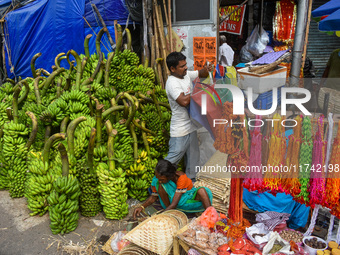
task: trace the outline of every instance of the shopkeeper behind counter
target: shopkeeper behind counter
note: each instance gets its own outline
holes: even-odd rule
[[[189,213],[200,212],[211,206],[212,200],[212,193],[208,188],[204,187],[194,188],[192,182],[184,172],[176,170],[175,166],[167,160],[161,159],[157,164],[154,177],[151,184],[152,195],[139,207],[135,208],[133,215],[134,219],[139,216],[141,211],[146,207],[154,203],[159,198],[162,206],[165,210],[176,209]]]

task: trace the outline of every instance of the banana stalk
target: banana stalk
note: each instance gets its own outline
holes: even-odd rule
[[[91,77],[94,81],[95,79],[95,78],[100,70],[103,62],[103,55],[100,51],[98,63],[94,72],[92,73]]]
[[[25,86],[25,90],[23,95],[18,99],[18,105],[20,105],[27,97],[29,93],[30,89],[30,88],[26,80],[22,80],[24,81],[19,82]]]
[[[133,139],[133,146],[134,156],[134,160],[137,161],[138,157],[138,142],[137,137],[135,132],[135,128],[133,124],[132,125],[131,123],[130,128],[131,135]]]
[[[81,77],[83,77],[83,73],[86,65],[87,63],[88,57],[85,56],[82,60],[82,64]]]
[[[89,41],[92,36],[92,34],[87,34],[89,35],[86,35],[84,42],[84,46],[85,56],[88,58],[90,58],[89,47]]]
[[[36,97],[37,105],[41,105],[41,99],[39,89],[39,81],[43,79],[44,78],[40,76],[36,78],[35,79],[33,84],[34,86],[34,92]]]
[[[93,157],[95,144],[96,136],[96,129],[94,128],[91,129],[91,134],[89,140],[88,150],[87,157],[87,162],[90,174],[94,174],[95,172],[95,170],[93,166]]]
[[[44,136],[45,140],[44,138],[45,144],[50,137],[52,132],[52,125],[50,124],[48,124],[45,129],[45,134]]]
[[[63,91],[68,91],[70,89],[71,85],[71,79],[70,78],[66,78],[66,81]]]
[[[13,119],[12,109],[13,108],[10,107],[6,108],[6,113],[9,120],[12,121]]]
[[[125,28],[127,41],[127,49],[131,51],[132,49],[131,45],[132,45],[131,33],[129,29],[127,28]]]
[[[62,82],[62,78],[60,77],[57,83],[57,85],[56,98],[59,98],[61,95],[61,89],[62,91],[61,86]]]
[[[137,122],[140,120],[133,119],[132,121],[133,125],[134,125],[138,128],[145,132],[150,134],[154,136],[156,136],[156,133],[150,130],[145,127],[144,127]]]
[[[96,78],[96,83],[100,83],[104,74],[104,63],[102,63],[100,67],[99,71]]]
[[[64,56],[63,60],[64,59],[66,59],[65,55],[64,57],[65,53],[63,52],[61,53],[59,53],[55,58],[54,62],[56,67],[60,68],[60,63],[62,59],[60,58]]]
[[[20,93],[21,89],[21,87],[17,87],[14,92],[13,97],[13,102],[12,106],[13,110],[13,119],[14,123],[16,123],[17,124],[19,120],[18,109],[18,97]]]
[[[30,64],[33,78],[36,78],[37,76],[37,75],[35,67],[35,63],[36,59],[40,57],[42,54],[43,53],[38,53],[34,55],[31,60]]]
[[[141,93],[137,93],[137,96],[147,102],[154,103],[154,101],[150,98],[147,97]],[[157,103],[161,106],[165,107],[169,110],[171,110],[170,105],[166,103],[162,102],[157,101],[159,102]]]
[[[67,152],[65,146],[61,143],[60,142],[57,148],[61,156],[62,166],[62,176],[67,177],[69,174],[69,164]]]
[[[66,133],[67,129],[67,125],[70,119],[69,115],[68,117],[67,115],[62,121],[60,127],[60,133]]]
[[[147,138],[146,132],[142,130],[142,137],[144,145],[148,155],[150,155],[150,149],[149,144]],[[143,121],[141,121],[141,125],[144,129],[145,127],[145,122]]]
[[[152,99],[153,100],[157,110],[158,114],[159,115],[162,122],[163,124],[164,122],[164,118],[163,120],[162,112],[160,108],[160,106],[155,94],[152,92],[151,91],[150,95]]]
[[[34,113],[27,111],[26,114],[27,115],[31,118],[32,122],[32,131],[28,140],[26,144],[26,145],[28,152],[35,139],[37,135],[38,131],[38,122],[36,116],[35,117]]]
[[[122,44],[122,29],[120,25],[118,24],[116,24],[116,29],[117,33],[116,44],[115,55],[116,55],[120,52]]]
[[[44,85],[41,95],[42,97],[45,96],[48,90],[50,85],[54,79],[55,77],[56,76],[65,71],[65,69],[63,68],[59,68],[61,69],[57,69],[57,70],[52,72],[50,76],[48,77],[44,83]]]
[[[132,97],[128,93],[124,92],[123,94],[123,98],[124,97],[130,101],[130,105],[129,110],[128,118],[125,124],[127,128],[129,126],[131,122],[134,117],[136,112],[136,108],[135,103]]]
[[[75,158],[74,151],[74,133],[76,128],[79,124],[80,123],[86,120],[86,117],[82,116],[80,117],[79,117],[70,122],[70,123],[67,128],[67,135],[68,151],[69,153],[72,158]]]
[[[73,50],[69,50],[67,54],[67,58],[69,55],[69,54],[73,55],[74,59],[75,58],[77,66],[76,80],[75,89],[78,90],[80,89],[81,74],[82,68],[81,60],[78,54]]]
[[[42,153],[43,159],[44,164],[46,165],[46,161],[48,165],[49,163],[49,161],[50,149],[53,144],[58,141],[66,139],[65,138],[65,134],[63,133],[57,133],[53,135],[45,142],[44,148]]]
[[[102,109],[104,106],[104,105],[99,103],[98,99],[94,99],[94,100],[96,103],[96,125],[97,135],[96,144],[98,147],[101,143],[102,133]]]
[[[104,120],[107,116],[116,111],[119,111],[124,110],[125,106],[120,105],[118,106],[114,106],[108,109],[102,113],[102,116]]]
[[[109,171],[114,171],[115,169],[114,151],[114,141],[116,134],[117,136],[117,131],[115,128],[113,131],[112,129],[110,133],[108,130],[108,159]]]
[[[106,33],[108,31],[107,28],[103,27],[98,33],[96,39],[96,44],[95,42],[97,54],[99,59],[101,58],[99,57],[103,57],[103,56],[100,45],[101,43],[101,39],[104,33]]]
[[[115,53],[111,52],[108,54],[108,58],[106,62],[105,69],[104,83],[106,88],[109,88],[109,82],[110,68],[112,60],[114,56],[114,54]]]
[[[12,84],[14,87],[15,85],[15,81],[9,78],[6,78],[6,82],[8,82]]]

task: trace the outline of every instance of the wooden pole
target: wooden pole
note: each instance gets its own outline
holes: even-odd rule
[[[302,68],[304,68],[306,56],[307,47],[308,43],[309,31],[311,17],[312,3],[314,1],[310,0],[309,0],[308,15],[306,28],[305,41],[303,53],[302,60]]]
[[[95,4],[91,4],[92,7],[96,13],[103,27],[107,29],[105,31],[108,37],[109,41],[112,47],[114,44],[114,42],[110,34],[102,17],[100,13]]]
[[[170,52],[173,52],[172,34],[172,24],[171,17],[172,19],[171,12],[171,0],[168,0],[168,12],[169,24],[168,22],[169,26],[169,31],[168,29],[169,36],[170,48]]]
[[[156,24],[156,12],[155,7],[154,5],[153,12],[153,19],[154,29],[155,53],[155,57],[156,59],[160,59],[161,57],[159,44],[158,31]],[[160,81],[162,88],[164,88],[165,87],[163,75],[162,69],[161,65],[156,62],[158,61],[155,61],[154,64],[156,67]]]

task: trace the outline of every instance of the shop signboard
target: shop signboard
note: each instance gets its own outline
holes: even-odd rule
[[[242,31],[245,9],[246,6],[244,5],[237,10],[236,11],[234,10],[238,8],[238,5],[234,5],[232,6],[221,7],[220,10],[220,17],[224,17],[229,14],[232,13],[229,18],[223,21],[220,25],[220,32],[225,32],[238,35],[241,35]]]

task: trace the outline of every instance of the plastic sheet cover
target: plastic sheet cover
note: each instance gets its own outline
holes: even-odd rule
[[[108,0],[85,0],[85,18],[91,27],[101,27],[101,24],[98,18],[91,5],[91,4],[95,4],[105,22],[106,26],[113,26],[114,20],[116,20],[121,25],[125,25],[129,14],[129,12],[125,4],[125,0],[114,0],[116,1]],[[85,23],[85,27],[89,27],[87,23]],[[132,23],[131,20],[130,18],[130,23]]]
[[[28,76],[32,77],[30,62],[33,56],[40,51],[43,55],[36,60],[36,68],[43,68],[50,72],[52,71],[51,65],[54,65],[54,59],[59,53],[63,52],[67,53],[68,50],[73,49],[79,54],[84,52],[83,42],[84,34],[84,22],[83,17],[85,6],[85,1],[73,0],[38,0],[6,15],[5,29],[7,49],[4,50],[10,54],[6,56],[6,61],[8,77],[12,78],[21,76],[23,78]]]

